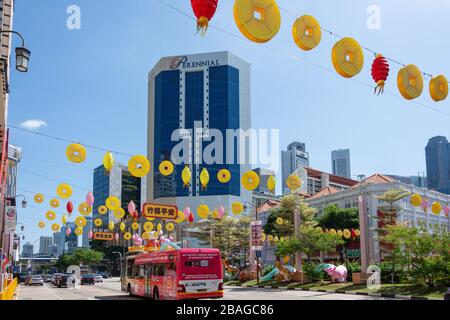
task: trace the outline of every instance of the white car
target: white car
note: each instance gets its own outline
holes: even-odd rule
[[[103,282],[103,277],[99,274],[94,274],[94,279],[96,283],[99,282],[103,283],[101,282]]]

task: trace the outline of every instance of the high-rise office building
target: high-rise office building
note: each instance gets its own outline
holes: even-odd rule
[[[349,149],[345,149],[343,150],[335,150],[331,152],[332,170],[333,175],[344,177],[351,180],[350,154],[350,150]]]
[[[57,256],[59,256],[63,254],[65,245],[65,234],[61,234],[63,233],[60,231],[58,232],[53,233],[53,243],[57,248]]]
[[[450,148],[448,140],[442,136],[437,136],[430,139],[425,149],[426,155],[427,179],[427,184],[428,188],[446,194],[450,194]]]
[[[39,254],[44,255],[50,255],[51,245],[52,247],[53,242],[53,238],[51,237],[41,236],[40,239],[39,250]]]
[[[309,153],[306,152],[306,148],[305,143],[294,142],[288,145],[287,150],[283,150],[281,153],[282,169],[282,191],[283,195],[290,193],[289,189],[286,185],[286,181],[289,175],[290,175],[300,168],[309,168]]]
[[[31,258],[33,255],[34,250],[34,246],[30,243],[28,242],[23,245],[22,252],[21,256],[25,258]]]
[[[176,205],[181,211],[188,205],[194,211],[202,202],[212,208],[216,208],[221,205],[229,208],[234,201],[251,202],[251,193],[241,187],[240,178],[244,172],[251,170],[250,162],[242,161],[248,153],[248,145],[239,138],[239,130],[249,130],[251,125],[250,108],[250,65],[229,52],[211,53],[162,58],[149,74],[148,150],[148,157],[154,168],[158,168],[160,163],[165,160],[171,160],[175,165],[174,173],[166,178],[153,169],[148,177],[148,198],[150,202]],[[186,164],[191,169],[192,177],[190,185],[184,186],[180,175]],[[217,174],[220,169],[228,169],[231,173],[231,180],[225,184],[218,182]],[[209,171],[210,181],[206,188],[201,187],[200,174],[205,167]],[[216,144],[214,152],[209,153],[213,140]],[[214,153],[215,160],[211,161],[205,157]],[[180,146],[184,146],[182,152],[178,152]],[[221,136],[222,141],[218,141],[217,136]]]
[[[61,233],[63,237],[65,240],[63,253],[73,253],[78,247],[78,237],[75,233],[74,231],[77,227],[75,223],[73,222],[68,222],[66,225],[61,228]],[[71,233],[67,236],[66,232],[69,227],[71,229]]]

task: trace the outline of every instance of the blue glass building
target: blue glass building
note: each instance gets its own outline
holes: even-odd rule
[[[447,139],[442,136],[437,136],[430,139],[425,149],[426,153],[427,181],[428,188],[446,194],[450,194],[450,145]]]
[[[236,135],[226,139],[230,132],[235,132],[240,129],[247,130],[251,127],[250,122],[250,65],[228,52],[211,53],[162,58],[149,74],[148,156],[154,168],[148,178],[147,198],[152,202],[174,204],[180,209],[189,206],[193,212],[199,204],[205,203],[212,209],[219,206],[230,207],[233,201],[251,201],[251,193],[241,187],[240,178],[243,173],[251,169],[250,165],[238,161],[240,146],[240,140]],[[166,159],[175,163],[175,173],[165,178],[158,171],[159,164]],[[187,187],[182,184],[181,173],[187,164],[191,170],[192,174],[191,184]],[[218,181],[217,174],[220,169],[228,169],[231,173],[231,182],[224,184]],[[219,161],[212,162],[204,157],[207,149],[217,142],[221,149],[209,153]],[[200,185],[200,174],[205,167],[209,171],[210,181],[206,188]],[[181,153],[173,151],[184,142],[186,146]],[[223,146],[216,137],[219,132],[223,139]],[[192,138],[183,140],[186,134]],[[178,159],[173,158],[175,153]]]

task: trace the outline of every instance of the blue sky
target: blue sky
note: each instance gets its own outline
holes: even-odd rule
[[[22,0],[17,0],[14,29],[24,34],[27,46],[32,52],[30,71],[26,74],[12,73],[10,87],[9,123],[16,125],[31,119],[40,119],[47,123],[40,132],[132,154],[146,154],[147,116],[147,73],[162,56],[229,50],[252,64],[252,123],[254,128],[280,129],[280,144],[283,148],[294,139],[305,142],[314,168],[330,172],[330,151],[339,148],[351,148],[352,175],[371,174],[376,172],[409,175],[425,171],[424,148],[429,138],[435,135],[449,136],[449,115],[433,111],[424,105],[450,113],[449,101],[437,104],[430,99],[426,88],[416,104],[389,94],[379,97],[374,96],[372,90],[356,81],[372,84],[370,69],[373,57],[367,51],[364,70],[353,80],[343,79],[333,71],[330,56],[332,46],[338,39],[324,33],[320,46],[308,53],[300,52],[291,39],[291,26],[296,18],[282,11],[282,26],[278,35],[266,45],[259,45],[210,29],[204,38],[197,35],[194,22],[154,0],[57,0],[41,0],[38,6]],[[353,37],[362,44],[406,64],[415,63],[425,72],[450,75],[450,65],[447,60],[450,46],[446,31],[450,29],[450,1],[400,0],[373,0],[307,1],[278,0],[279,6],[295,15],[312,14],[325,27],[341,35]],[[103,152],[88,149],[88,160],[80,165],[70,164],[65,157],[66,144],[12,129],[10,133],[10,142],[24,148],[21,168],[87,188],[92,188],[92,170],[101,163]],[[42,235],[51,233],[50,229],[39,230],[36,223],[43,218],[48,206],[35,204],[27,190],[54,195],[57,183],[20,171],[18,193],[25,194],[31,207],[19,210],[19,221],[25,224],[27,241],[33,241]],[[221,0],[212,24],[240,36],[232,15],[232,1]],[[66,29],[67,7],[74,4],[81,8],[81,30]],[[367,29],[367,9],[371,4],[381,7],[381,30]],[[397,94],[396,83],[397,65],[391,65],[391,74],[386,89]],[[190,0],[165,0],[183,11],[191,13]],[[75,188],[73,198],[76,203],[84,198],[87,191]],[[322,67],[312,66],[292,57],[303,58]],[[117,160],[127,163],[128,158],[116,156]]]

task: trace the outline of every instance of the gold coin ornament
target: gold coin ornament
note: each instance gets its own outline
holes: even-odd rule
[[[83,233],[83,228],[81,227],[77,227],[74,231],[74,232],[77,236],[81,236]]]
[[[39,193],[34,196],[34,201],[39,204],[43,203],[44,201],[44,196],[41,194]]]
[[[351,237],[351,231],[348,229],[344,229],[343,234],[344,238],[346,239],[350,239]]]
[[[205,204],[201,204],[203,205],[199,205],[197,209],[197,215],[202,219],[207,219],[210,211],[209,207]]]
[[[45,228],[45,222],[43,221],[41,221],[38,223],[38,227],[42,229]]]
[[[424,82],[422,73],[417,66],[411,64],[404,67],[399,70],[397,78],[397,82],[398,88],[401,94],[405,99],[410,100],[417,98],[422,94]]]
[[[141,178],[145,177],[149,172],[150,170],[150,163],[146,157],[141,155],[136,155],[129,159],[128,166],[129,171],[133,176]]]
[[[59,224],[55,223],[51,226],[52,231],[56,232],[60,231],[60,227],[61,228]]]
[[[273,241],[273,236],[272,235],[268,235],[267,238],[268,241]]]
[[[301,50],[307,51],[311,50],[315,48],[321,43],[322,33],[320,25],[317,20],[313,17],[309,15],[305,15],[295,20],[292,31],[294,41]]]
[[[442,210],[442,205],[438,202],[433,202],[431,208],[432,213],[436,215],[439,215]]]
[[[106,206],[102,205],[98,207],[98,212],[100,215],[104,215],[108,212],[108,208]]]
[[[277,217],[276,220],[277,225],[282,225],[284,222],[283,218],[279,217]]]
[[[125,223],[123,222],[121,222],[119,226],[119,227],[122,232],[125,231],[126,227]]]
[[[56,217],[56,215],[54,211],[48,210],[50,211],[47,211],[45,215],[47,219],[51,221],[55,219]]]
[[[342,230],[339,230],[336,232],[337,236],[342,237],[343,235],[343,234]]]
[[[116,219],[122,219],[125,215],[125,210],[122,208],[118,208],[120,209],[114,210],[114,215]]]
[[[242,213],[244,209],[243,206],[244,205],[240,202],[234,202],[233,201],[231,210],[233,214],[238,215]]]
[[[139,224],[137,222],[133,222],[131,227],[133,228],[131,229],[135,231],[139,229]]]
[[[172,223],[167,223],[166,225],[166,229],[168,232],[172,232],[175,228],[174,224]]]
[[[150,234],[147,232],[143,232],[141,238],[144,240],[149,240],[150,238]]]
[[[418,194],[413,194],[410,199],[410,203],[415,207],[419,207],[422,203],[422,197]]]
[[[262,241],[266,241],[267,237],[265,233],[262,233]]]
[[[429,86],[429,90],[431,98],[436,102],[438,102],[442,101],[446,99],[448,95],[449,86],[448,85],[448,81],[444,75],[440,75],[433,77],[430,81]]]
[[[273,240],[275,243],[279,241],[278,235],[277,237],[276,235],[273,239]]]
[[[107,198],[105,202],[107,208],[112,211],[118,210],[121,206],[121,202],[120,202],[119,198],[118,198],[114,196],[111,196]]]
[[[130,232],[126,232],[123,237],[125,240],[129,240],[133,237],[132,236]]]
[[[346,78],[350,78],[360,73],[364,65],[364,55],[361,47],[357,41],[351,38],[343,38],[334,45],[332,51],[332,62],[335,69],[337,73]]]
[[[253,171],[249,171],[245,173],[244,173],[242,177],[242,184],[245,189],[251,191],[255,190],[259,185],[260,181],[259,177],[257,173]]]
[[[191,170],[190,170],[189,166],[186,165],[182,171],[182,175],[183,187],[188,187],[190,183],[192,176]]]
[[[276,180],[274,176],[272,175],[271,174],[268,178],[267,183],[267,187],[269,190],[269,191],[273,193],[275,191],[276,185]]]
[[[160,173],[164,176],[168,176],[172,174],[174,170],[174,166],[172,163],[172,162],[165,160],[160,163],[159,168]]]
[[[334,229],[330,229],[329,232],[330,234],[335,235],[337,234],[337,231]]]
[[[301,182],[300,178],[296,175],[294,174],[292,174],[287,178],[286,183],[289,189],[293,191],[299,189],[301,186]]]
[[[316,231],[320,233],[323,233],[323,229],[320,227],[316,227]]]
[[[71,197],[73,191],[70,185],[63,183],[58,186],[56,191],[58,196],[63,199],[67,199]]]
[[[59,200],[57,199],[52,199],[50,202],[50,206],[53,208],[58,208],[60,204]]]
[[[97,228],[98,227],[102,226],[103,222],[102,219],[98,219],[100,218],[94,220],[94,224]]]
[[[227,169],[222,169],[218,171],[217,178],[219,182],[224,184],[229,182],[231,178],[231,174],[229,170]]]
[[[78,209],[79,213],[85,216],[87,216],[91,214],[92,212],[92,207],[87,204],[86,202],[83,202],[79,204]]]
[[[150,232],[153,231],[154,227],[153,223],[151,222],[145,222],[143,227],[146,232]]]
[[[234,9],[234,17],[236,25],[242,34],[248,39],[257,43],[264,43],[269,41],[277,35],[281,25],[281,16],[280,11],[275,0],[235,0]]]
[[[66,151],[66,155],[69,161],[73,162],[74,163],[81,163],[85,161],[86,157],[86,149],[83,145],[79,144],[71,144],[67,147]]]
[[[111,171],[114,166],[115,162],[113,155],[111,152],[107,152],[104,156],[103,161],[103,165],[106,171],[109,172]]]
[[[87,222],[85,217],[83,216],[79,216],[75,219],[75,223],[77,227],[82,227],[86,226]]]
[[[183,222],[185,220],[185,216],[183,212],[179,210],[178,213],[178,215],[177,218],[173,221],[178,224]]]

